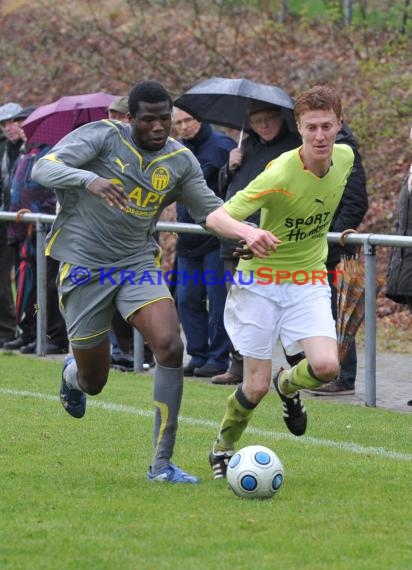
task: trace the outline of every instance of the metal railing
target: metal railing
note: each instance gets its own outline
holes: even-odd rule
[[[365,406],[376,407],[376,246],[403,247],[412,248],[412,237],[383,234],[349,234],[345,239],[346,244],[362,246],[365,262],[365,399]],[[24,213],[19,218],[20,223],[35,223],[37,236],[36,245],[37,287],[37,337],[36,354],[41,357],[46,355],[47,306],[46,291],[46,258],[44,254],[45,239],[49,226],[55,219],[54,215]],[[209,232],[199,225],[184,223],[159,221],[156,226],[157,231],[162,231],[178,233],[189,233],[208,234]],[[134,329],[134,369],[137,373],[143,369],[143,339],[139,332]],[[8,212],[0,212],[0,221],[17,221],[16,213]],[[341,237],[341,233],[328,233],[328,241],[332,243],[338,243]]]

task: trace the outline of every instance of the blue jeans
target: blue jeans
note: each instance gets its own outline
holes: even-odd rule
[[[199,367],[207,364],[226,371],[229,364],[229,351],[230,341],[224,327],[223,316],[227,292],[225,284],[222,280],[224,275],[223,261],[220,257],[220,250],[217,249],[202,256],[190,258],[178,256],[177,261],[178,281],[177,288],[177,308],[187,342],[186,349],[194,366]]]

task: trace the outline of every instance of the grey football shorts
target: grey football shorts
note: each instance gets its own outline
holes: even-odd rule
[[[92,269],[67,263],[61,263],[58,279],[58,286],[61,310],[65,320],[69,339],[73,347],[80,348],[91,348],[101,343],[108,334],[111,328],[111,322],[116,308],[126,321],[138,310],[148,304],[161,299],[172,299],[168,286],[163,280],[161,270],[156,265],[152,257],[130,267],[121,269],[115,267]]]

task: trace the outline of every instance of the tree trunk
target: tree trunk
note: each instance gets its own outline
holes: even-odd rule
[[[401,34],[405,34],[407,26],[408,16],[409,7],[410,3],[410,0],[404,0],[404,6],[402,15],[400,28],[399,30]]]
[[[283,23],[286,21],[288,11],[287,6],[287,0],[280,0],[279,4],[279,8],[278,12],[277,17],[278,22]]]
[[[342,0],[342,8],[343,12],[344,24],[347,26],[351,24],[352,18],[352,0]]]

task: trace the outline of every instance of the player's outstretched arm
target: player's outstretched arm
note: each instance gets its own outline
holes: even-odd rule
[[[255,256],[262,258],[267,257],[271,252],[276,250],[277,245],[281,243],[279,239],[269,231],[254,227],[250,225],[236,220],[229,215],[222,206],[209,214],[206,219],[206,227],[211,230],[224,237],[231,239],[241,239],[245,241],[247,246]]]

